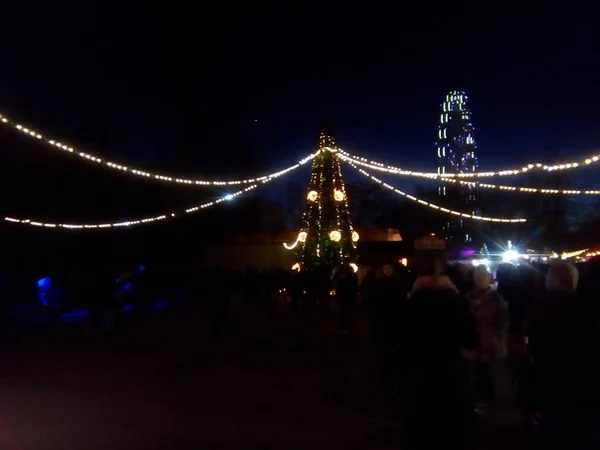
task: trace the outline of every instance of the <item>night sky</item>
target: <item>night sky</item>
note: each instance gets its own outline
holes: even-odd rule
[[[238,177],[268,172],[290,165],[314,149],[322,121],[330,120],[339,145],[349,151],[400,166],[435,171],[435,142],[441,102],[448,90],[465,90],[473,112],[481,169],[491,169],[530,161],[585,156],[600,148],[600,40],[594,8],[572,2],[572,9],[499,10],[489,6],[456,5],[400,8],[398,3],[382,9],[312,7],[305,3],[265,6],[209,5],[197,10],[189,3],[132,4],[82,2],[75,7],[50,4],[37,8],[3,7],[0,34],[0,112],[87,151],[146,168],[199,177]],[[148,184],[117,180],[118,175],[96,175],[101,169],[63,155],[46,156],[54,150],[20,138],[5,138],[2,153],[18,152],[20,157],[3,156],[3,173],[20,197],[9,205],[17,213],[38,216],[43,213],[77,222],[81,199],[70,201],[62,191],[60,203],[47,192],[49,206],[42,211],[33,199],[42,182],[26,183],[29,162],[67,185],[72,180],[77,190],[97,197],[135,184],[135,195],[156,200],[156,210],[173,207]],[[115,207],[120,217],[145,212],[125,200]],[[574,183],[600,187],[590,170]],[[292,178],[302,182],[308,181],[308,169]],[[410,190],[414,180],[394,183]],[[112,218],[105,202],[101,217]]]

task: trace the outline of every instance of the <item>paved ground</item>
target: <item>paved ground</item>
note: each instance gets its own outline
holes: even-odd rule
[[[57,332],[30,334],[16,342],[4,343],[0,376],[0,449],[5,450],[188,449],[301,449],[314,448],[398,449],[397,422],[379,391],[368,340],[363,337],[340,335],[330,321],[322,319],[294,319],[282,312],[270,317],[250,312],[239,312],[226,340],[216,344],[208,339],[206,317],[198,311],[181,312],[162,311],[154,318],[131,326],[117,342],[101,342],[78,325],[64,326]],[[517,415],[509,408],[500,408],[487,434],[491,441],[485,448],[509,448],[506,436],[513,441]]]

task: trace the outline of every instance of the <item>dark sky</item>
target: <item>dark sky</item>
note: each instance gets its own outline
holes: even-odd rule
[[[192,3],[148,3],[74,2],[62,6],[54,3],[38,7],[3,6],[0,34],[0,111],[81,148],[148,168],[200,176],[234,177],[268,172],[291,164],[314,148],[322,120],[331,120],[339,145],[352,152],[405,167],[435,171],[435,142],[440,103],[448,90],[463,89],[469,95],[475,123],[481,168],[495,168],[525,161],[587,155],[600,146],[600,36],[592,3],[569,2],[572,7],[499,10],[492,6],[453,2],[401,8],[401,3],[369,10],[367,4],[327,8],[306,3],[238,6],[233,3],[192,9]],[[51,171],[64,162],[63,156],[38,164]],[[76,161],[85,176],[97,169]],[[136,184],[136,195],[152,195]],[[293,178],[303,182],[309,177],[306,171]],[[594,179],[589,173],[583,179],[592,184]],[[52,151],[44,147],[32,151],[40,153]],[[17,151],[31,151],[28,143]],[[410,189],[411,181],[397,184]],[[65,199],[60,208],[71,208]]]

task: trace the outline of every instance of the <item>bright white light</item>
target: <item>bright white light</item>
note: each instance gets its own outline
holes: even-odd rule
[[[225,196],[224,199],[227,200],[231,200],[235,197],[234,196],[230,194],[230,195]]]
[[[483,259],[479,260],[473,260],[472,262],[473,266],[478,266],[483,265],[488,266],[489,264],[489,260],[487,259]]]
[[[515,260],[519,259],[520,256],[518,252],[513,250],[507,250],[503,255],[503,261],[506,262],[511,262]]]

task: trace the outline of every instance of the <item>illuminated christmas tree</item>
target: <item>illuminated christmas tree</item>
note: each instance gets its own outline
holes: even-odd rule
[[[356,243],[360,237],[352,227],[347,198],[336,146],[333,138],[325,129],[320,133],[319,146],[319,152],[313,161],[310,180],[306,196],[306,202],[296,248],[299,267],[310,269],[317,266],[324,266],[337,267],[343,264],[353,262],[356,258]]]

